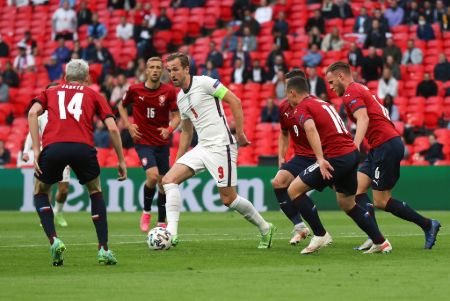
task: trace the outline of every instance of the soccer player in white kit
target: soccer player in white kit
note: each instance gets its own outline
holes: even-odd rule
[[[224,205],[237,211],[258,228],[260,233],[260,242],[258,248],[265,249],[271,246],[273,233],[276,229],[273,224],[266,222],[250,202],[236,193],[237,177],[237,145],[244,146],[249,144],[243,129],[243,113],[240,100],[219,81],[206,76],[189,76],[189,58],[185,55],[178,52],[167,57],[167,69],[174,86],[182,88],[177,96],[177,103],[181,117],[182,132],[175,164],[163,178],[162,182],[166,195],[167,229],[172,235],[172,244],[176,245],[178,241],[178,226],[181,203],[181,198],[178,185],[187,179],[206,169],[216,181],[221,198]],[[236,137],[231,135],[221,102],[227,103],[230,107],[235,121]],[[198,135],[198,145],[191,150],[187,151],[191,143],[194,127]]]
[[[54,216],[56,223],[62,227],[67,227],[68,224],[63,215],[63,208],[68,196],[70,176],[70,167],[67,165],[63,172],[62,181],[58,182],[57,191],[55,197]],[[34,159],[32,148],[32,142],[30,133],[29,132],[25,140],[24,147],[22,153],[22,160],[25,162],[31,161],[33,163]],[[48,122],[48,111],[46,111],[38,117],[38,127],[40,137],[41,137]],[[30,159],[30,154],[33,156]],[[52,86],[50,84],[47,88]],[[51,194],[48,195],[51,196]]]

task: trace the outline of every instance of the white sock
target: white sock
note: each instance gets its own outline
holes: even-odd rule
[[[56,202],[55,200],[54,212],[57,213],[63,212],[62,211],[62,210],[64,206],[65,203]]]
[[[251,223],[257,226],[261,234],[267,234],[269,230],[269,225],[264,219],[258,212],[251,202],[244,198],[238,195],[236,199],[230,204],[229,208],[233,209],[240,213],[246,219]]]
[[[150,215],[151,213],[151,211],[147,211],[143,210],[143,213],[146,214]]]
[[[179,189],[178,184],[167,184],[163,185],[165,191],[166,197],[166,206],[167,226],[167,230],[173,235],[177,235],[178,225],[180,214],[181,202],[181,198]]]

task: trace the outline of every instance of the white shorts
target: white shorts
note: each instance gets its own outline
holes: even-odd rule
[[[60,182],[69,182],[70,180],[70,167],[68,166],[66,166],[63,172],[62,179]]]
[[[235,144],[225,146],[205,147],[198,145],[186,153],[175,162],[177,163],[185,165],[189,167],[197,174],[207,169],[216,182],[218,187],[232,187],[237,185],[237,168],[236,164],[237,160],[237,148],[236,144]]]

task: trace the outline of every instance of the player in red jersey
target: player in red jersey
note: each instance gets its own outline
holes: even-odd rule
[[[147,61],[146,70],[146,82],[137,84],[131,86],[120,103],[118,107],[121,118],[128,129],[135,143],[135,147],[140,159],[146,174],[146,182],[144,186],[144,203],[143,210],[140,221],[140,229],[144,232],[148,232],[151,221],[151,207],[155,193],[157,183],[158,185],[158,226],[165,226],[166,212],[165,208],[166,198],[161,182],[162,176],[166,174],[169,169],[169,137],[173,130],[177,128],[180,122],[180,116],[176,102],[176,92],[173,86],[165,84],[160,81],[163,70],[163,63],[160,57],[152,57]],[[131,104],[133,109],[134,124],[130,124],[128,118],[128,113],[125,107]]]
[[[365,136],[370,146],[369,154],[359,170],[358,175],[358,187],[356,199],[359,204],[367,208],[375,220],[373,208],[367,193],[369,187],[372,186],[373,201],[376,207],[403,219],[414,223],[421,227],[425,233],[425,249],[431,249],[435,243],[440,226],[438,221],[424,217],[411,208],[404,202],[392,198],[392,190],[400,176],[400,163],[404,154],[404,146],[399,135],[389,117],[388,111],[370,91],[367,87],[361,84],[354,82],[349,64],[337,62],[328,67],[326,74],[327,80],[332,90],[343,98],[347,114],[352,121],[356,123],[356,132],[354,141],[358,149]],[[368,240],[363,244],[355,249],[361,250],[370,248],[373,242]]]
[[[291,104],[297,104],[294,113],[296,117],[299,130],[303,131],[316,158],[317,162],[307,168],[296,177],[289,186],[288,193],[290,198],[298,209],[304,219],[308,222],[314,233],[309,246],[301,251],[302,254],[308,254],[316,251],[331,242],[331,238],[324,228],[314,206],[305,200],[306,193],[313,189],[321,191],[327,186],[333,185],[339,205],[374,242],[376,247],[366,252],[370,253],[381,252],[386,253],[392,250],[390,243],[383,237],[374,221],[366,210],[354,202],[357,188],[357,168],[359,161],[359,154],[343,122],[332,105],[310,95],[308,85],[305,79],[300,77],[294,77],[287,82],[286,93]]]
[[[62,179],[62,172],[68,164],[75,173],[81,184],[86,185],[90,195],[92,219],[96,229],[99,245],[99,249],[97,258],[100,263],[111,264],[116,264],[117,260],[108,248],[108,235],[107,214],[99,177],[100,171],[93,140],[93,121],[94,115],[98,114],[104,122],[110,133],[112,143],[119,159],[119,180],[126,180],[127,174],[122,148],[120,134],[108,103],[102,96],[85,85],[89,75],[89,66],[84,60],[71,60],[66,66],[65,75],[66,83],[45,90],[37,97],[32,102],[28,117],[34,155],[35,175],[34,203],[43,228],[50,242],[53,265],[58,266],[63,264],[63,255],[66,248],[63,242],[57,236],[55,229],[53,212],[48,197],[51,186]],[[38,117],[38,116],[48,109],[48,122],[42,137],[42,153],[38,129]]]

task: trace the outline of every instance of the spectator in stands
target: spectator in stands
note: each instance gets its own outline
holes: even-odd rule
[[[379,21],[375,19],[372,22],[371,28],[368,33],[364,43],[364,48],[366,49],[371,46],[373,46],[376,48],[384,48],[386,45],[386,34],[380,27]]]
[[[50,58],[44,65],[47,71],[49,81],[54,81],[60,79],[63,73],[62,64],[59,60],[57,56],[53,54]]]
[[[443,149],[443,145],[437,141],[436,134],[432,133],[428,135],[430,147],[429,148],[418,153],[414,154],[414,160],[416,161],[420,161],[424,160],[429,161],[430,165],[434,165],[436,161],[445,159],[444,158]]]
[[[276,74],[272,80],[272,82],[275,86],[275,94],[276,98],[281,100],[282,99],[286,98],[286,94],[285,89],[286,83],[285,72],[282,70],[278,70]]]
[[[360,13],[358,17],[356,17],[354,26],[353,27],[353,33],[362,34],[368,34],[371,28],[372,22],[371,18],[367,13],[367,9],[363,6],[360,11]]]
[[[430,1],[423,1],[422,13],[425,17],[428,23],[434,23],[433,10],[434,12],[433,7]]]
[[[244,12],[244,18],[237,33],[237,35],[242,36],[244,27],[249,27],[251,31],[252,35],[256,36],[259,35],[260,31],[260,25],[256,19],[254,18],[250,9],[245,9]]]
[[[232,52],[236,50],[237,49],[238,39],[236,35],[234,33],[233,27],[229,26],[228,26],[226,30],[227,30],[226,34],[223,39],[222,41],[221,50],[222,52],[227,51]]]
[[[121,19],[120,24],[117,25],[116,30],[116,37],[125,41],[128,40],[133,37],[133,24],[127,22],[127,20],[125,16],[122,16]]]
[[[4,76],[0,75],[0,103],[5,103],[9,101],[9,89],[8,85],[4,82],[3,77]]]
[[[403,21],[403,24],[410,25],[414,25],[418,24],[419,17],[420,13],[418,5],[416,1],[411,1],[409,6],[410,7],[406,9]]]
[[[321,13],[324,19],[330,19],[337,18],[336,12],[335,10],[335,6],[333,2],[333,0],[324,0],[321,9]]]
[[[326,85],[324,79],[317,75],[317,69],[314,67],[309,67],[311,68],[307,68],[308,77],[308,81],[310,90],[310,94],[318,97],[324,100],[328,100]]]
[[[134,38],[136,42],[137,48],[137,56],[145,59],[145,60],[155,55],[156,55],[156,51],[153,46],[152,37],[152,30],[149,26],[148,20],[144,19],[141,26],[135,26],[134,34]]]
[[[402,54],[400,48],[395,44],[393,39],[392,38],[388,38],[386,41],[386,46],[383,50],[383,60],[386,62],[388,56],[392,56],[394,60],[397,64],[400,64],[402,59]]]
[[[9,150],[5,148],[4,141],[0,140],[0,166],[6,165],[6,164],[10,163],[11,159],[11,156]]]
[[[57,63],[61,65],[70,61],[71,55],[71,50],[67,47],[65,45],[65,41],[62,37],[58,39],[58,46],[54,51],[52,54],[52,55],[56,60]]]
[[[418,84],[416,92],[416,96],[421,96],[427,98],[433,96],[437,96],[438,92],[438,87],[436,82],[432,79],[431,78],[429,73],[425,71],[423,80]]]
[[[82,26],[83,25],[88,25],[92,24],[92,14],[91,10],[87,7],[87,2],[85,1],[81,1],[80,3],[80,7],[77,14],[77,23],[78,27]]]
[[[378,80],[380,78],[382,70],[383,64],[381,56],[377,55],[376,50],[373,46],[369,47],[368,54],[368,56],[365,56],[362,61],[361,68],[361,75],[362,77],[366,82]]]
[[[403,52],[402,62],[400,62],[404,65],[409,64],[407,65],[414,64],[422,64],[423,58],[423,54],[421,49],[420,48],[416,48],[415,45],[414,40],[410,39],[409,41],[408,39],[408,47],[404,53]]]
[[[335,0],[335,4],[333,5],[334,17],[344,19],[353,18],[353,13],[351,7],[348,3],[343,0]]]
[[[34,72],[35,70],[35,62],[34,58],[31,54],[27,54],[26,51],[27,48],[25,44],[21,43],[20,43],[18,49],[19,47],[19,53],[17,57],[15,58],[14,63],[14,68],[16,72],[20,74],[26,72]]]
[[[281,55],[284,59],[283,54],[284,53],[280,50],[279,45],[275,44],[272,45],[272,49],[271,51],[267,57],[266,62],[266,69],[268,70],[272,69],[275,63],[275,60],[276,56]],[[273,76],[273,74],[271,78],[270,76],[270,81]]]
[[[252,82],[259,83],[263,83],[267,81],[267,75],[265,69],[261,67],[260,62],[259,60],[253,60],[252,63],[252,67],[250,71],[250,78],[249,78]]]
[[[241,59],[239,58],[237,58],[234,62],[234,68],[232,72],[232,76],[231,79],[232,83],[241,84],[245,84],[249,78],[248,73]]]
[[[350,45],[350,50],[348,53],[348,61],[350,65],[354,67],[358,67],[361,66],[363,55],[361,50],[354,41]]]
[[[216,79],[220,80],[220,76],[212,61],[211,60],[207,60],[205,66],[202,71],[201,75],[205,75],[210,77]]]
[[[115,87],[114,82],[114,78],[111,74],[107,74],[104,79],[102,84],[100,88],[101,94],[102,92],[107,100],[111,99],[111,95],[114,88]]]
[[[216,43],[213,41],[212,40],[209,44],[209,52],[207,58],[207,60],[211,60],[213,62],[214,66],[219,67],[219,68],[223,66],[223,56],[221,52],[217,51],[216,47]]]
[[[244,27],[243,32],[242,43],[242,47],[243,51],[250,52],[257,50],[257,45],[258,47],[257,41],[255,36],[251,34],[251,31],[249,27]]]
[[[341,38],[338,27],[334,27],[331,33],[326,34],[322,42],[321,46],[321,50],[325,52],[328,51],[337,51],[342,50],[344,44],[344,40]]]
[[[136,81],[139,82],[144,82],[146,79],[145,70],[146,72],[146,64],[144,59],[143,58],[139,58],[137,62],[137,66],[135,74]]]
[[[389,32],[389,26],[388,21],[383,15],[380,9],[378,8],[376,8],[375,10],[374,8],[372,20],[375,19],[379,21],[380,27],[384,32]]]
[[[245,17],[245,11],[247,10],[251,12],[252,6],[252,4],[250,0],[235,0],[232,6],[232,9],[234,20],[238,20],[243,21]]]
[[[440,53],[439,56],[439,63],[435,65],[434,70],[434,76],[435,80],[437,80],[441,81],[445,83],[446,81],[450,80],[450,64],[447,59],[445,53]]]
[[[172,23],[168,16],[167,17],[167,12],[165,8],[163,8],[160,10],[160,14],[156,21],[155,28],[155,29],[162,30],[168,30],[172,27]]]
[[[282,54],[280,54],[275,56],[274,63],[268,69],[268,80],[274,81],[274,79],[277,75],[278,72],[281,71],[284,73],[285,73],[288,71],[284,58]]]
[[[156,24],[158,17],[158,15],[153,11],[152,4],[150,3],[146,3],[144,7],[144,14],[145,12],[144,19],[146,19],[148,22],[148,26],[151,28],[153,28]]]
[[[0,36],[0,58],[8,57],[9,55],[9,46],[3,39],[1,33]]]
[[[128,89],[130,85],[127,81],[127,79],[124,74],[119,74],[117,77],[117,83],[112,91],[110,99],[110,105],[114,108],[116,108],[118,101],[122,99]]]
[[[205,2],[205,0],[173,0],[172,3],[173,7],[176,8],[181,7],[192,8],[204,6]]]
[[[446,12],[447,13],[443,16],[441,21],[440,22],[441,31],[450,31],[450,6],[448,6]]]
[[[14,70],[10,61],[6,61],[5,65],[5,69],[2,75],[3,79],[4,82],[10,87],[18,87],[19,85],[19,77],[16,71]]]
[[[416,33],[417,37],[421,40],[427,41],[434,40],[435,38],[435,34],[433,29],[431,25],[428,23],[423,15],[422,14],[419,18],[419,25],[417,26]]]
[[[108,132],[104,124],[101,120],[97,120],[95,124],[94,137],[94,143],[97,148],[109,148],[110,146],[110,140]]]
[[[308,47],[310,48],[314,43],[319,49],[321,47],[322,39],[322,37],[318,27],[314,26],[308,34],[309,36],[309,43]]]
[[[91,37],[89,37],[87,38],[88,42],[87,46],[82,50],[81,55],[82,59],[86,60],[89,64],[93,63],[96,57],[96,52],[95,42],[93,38]]]
[[[315,67],[319,65],[321,63],[322,59],[322,54],[321,54],[317,45],[313,44],[309,49],[308,53],[303,57],[304,66],[307,67]]]
[[[391,95],[392,97],[396,97],[398,93],[398,81],[393,77],[390,69],[386,68],[383,69],[382,77],[379,79],[378,84],[378,96],[380,99],[384,99],[387,95]]]
[[[118,72],[124,74],[127,79],[135,76],[136,70],[135,64],[133,60],[130,60],[127,64],[126,68],[124,69],[121,68]]]
[[[388,20],[389,27],[396,26],[402,24],[404,16],[404,11],[402,7],[398,6],[398,4],[397,0],[389,0],[388,2],[390,6],[390,7],[386,9],[384,13],[384,17]]]
[[[285,36],[288,34],[289,30],[289,26],[287,22],[286,21],[286,16],[284,11],[279,11],[277,20],[276,20],[274,25],[272,29],[272,33],[277,32],[275,31],[281,32],[282,35]]]
[[[58,40],[61,36],[66,40],[76,40],[77,38],[76,29],[77,31],[77,18],[76,14],[74,10],[70,8],[70,5],[68,1],[64,1],[62,7],[58,8],[55,12],[52,17],[52,36],[54,40]]]
[[[232,60],[234,65],[234,61],[239,58],[242,62],[246,70],[249,70],[251,65],[251,60],[250,55],[248,51],[244,51],[243,44],[242,40],[239,40],[238,43],[236,50],[233,53],[233,55]]]
[[[400,120],[400,117],[398,107],[394,104],[393,99],[393,98],[391,95],[387,94],[384,98],[384,107],[388,110],[390,119],[392,121],[396,121]]]
[[[137,2],[135,8],[130,10],[129,15],[132,17],[135,28],[143,23],[145,16],[145,12],[142,6],[142,2]]]
[[[27,49],[27,54],[32,54],[30,55],[36,56],[37,54],[37,42],[31,37],[31,33],[30,31],[26,31],[24,34],[24,38],[18,43],[22,43],[26,45]]]
[[[389,68],[391,71],[392,75],[396,80],[400,80],[401,78],[401,72],[399,64],[396,62],[395,61],[393,56],[392,55],[388,55],[385,63],[384,68]]]
[[[278,123],[279,121],[279,107],[274,103],[274,99],[271,97],[269,97],[266,102],[266,105],[262,108],[261,115],[261,122],[264,123]]]
[[[433,16],[433,19],[431,23],[434,23],[441,22],[441,21],[446,14],[446,9],[443,1],[441,0],[437,0],[436,3],[432,16]]]
[[[278,45],[280,50],[283,51],[289,50],[289,43],[287,38],[286,35],[282,34],[282,32],[275,30],[274,32],[273,30],[274,42],[274,43]]]
[[[102,23],[99,22],[99,17],[97,13],[92,14],[92,24],[88,26],[88,36],[89,36],[95,39],[101,39],[105,38],[107,34],[107,30],[106,26]]]
[[[313,13],[313,17],[312,17],[308,19],[306,24],[305,29],[308,33],[315,27],[319,30],[320,34],[323,34],[325,31],[325,21],[323,16],[322,18],[322,14],[320,10],[315,10]]]
[[[125,0],[108,0],[108,1],[107,5],[109,9],[124,9],[125,7]],[[131,1],[134,2],[136,1]]]
[[[74,8],[76,3],[76,0],[67,0],[69,3],[70,8]],[[62,6],[64,4],[65,0],[60,0],[59,2],[59,6]],[[42,3],[43,0],[41,0]]]
[[[261,0],[260,3],[259,7],[255,10],[255,17],[256,21],[260,24],[271,21],[273,12],[272,7],[268,4],[267,0]]]
[[[189,71],[191,76],[197,75],[197,65],[194,58],[190,55],[189,51],[189,47],[186,45],[180,47],[179,52],[183,53],[184,54],[188,57],[190,64],[190,69]]]
[[[115,68],[115,62],[113,57],[110,52],[107,48],[103,47],[101,40],[97,40],[95,43],[95,50],[96,50],[94,59],[93,60],[94,63],[98,63],[103,65],[103,74],[112,72]]]
[[[79,41],[74,41],[73,48],[71,52],[72,54],[72,59],[74,54],[76,54],[77,57],[80,58],[82,57],[84,49],[83,51],[83,48],[81,46]]]

